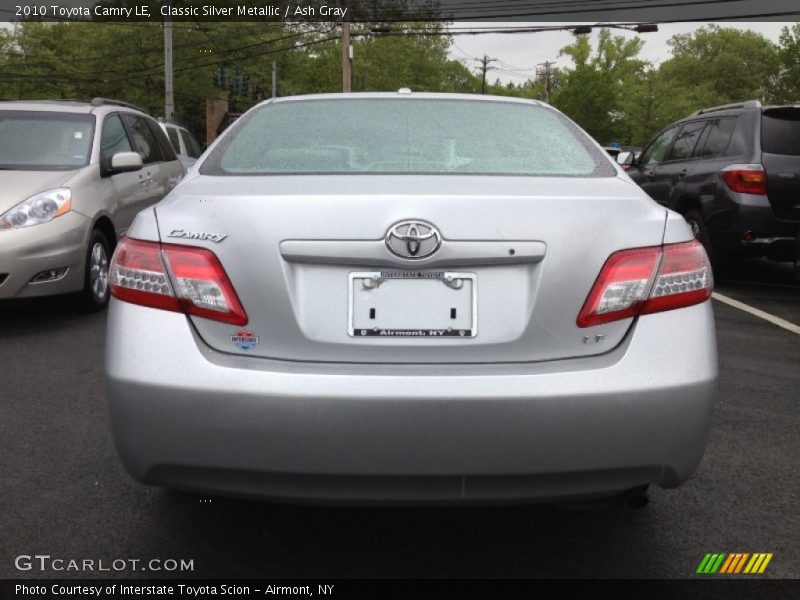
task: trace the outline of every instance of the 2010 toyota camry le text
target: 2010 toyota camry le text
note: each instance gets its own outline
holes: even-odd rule
[[[717,379],[717,355],[711,302],[712,272],[705,252],[682,217],[653,202],[591,138],[557,110],[535,101],[479,96],[401,92],[300,96],[264,101],[245,114],[218,139],[163,201],[139,213],[114,253],[109,275],[111,295],[106,361],[108,400],[116,448],[129,473],[143,483],[195,492],[289,501],[425,503],[572,501],[622,497],[651,484],[674,488],[690,477],[704,455]]]

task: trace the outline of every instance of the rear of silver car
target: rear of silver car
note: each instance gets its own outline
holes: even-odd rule
[[[608,495],[651,483],[672,488],[689,477],[701,459],[706,442],[717,375],[709,266],[683,219],[652,203],[594,143],[556,111],[537,103],[417,94],[320,97],[282,100],[255,108],[224,136],[197,171],[156,208],[140,214],[114,256],[107,359],[109,405],[117,448],[127,469],[141,482],[204,492],[277,499],[332,501],[474,501],[553,500]]]

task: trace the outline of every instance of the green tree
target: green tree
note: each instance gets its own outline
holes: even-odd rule
[[[603,144],[615,140],[630,143],[633,137],[632,123],[635,105],[628,99],[629,90],[645,68],[645,63],[637,58],[643,44],[639,37],[627,39],[623,36],[614,36],[605,28],[599,31],[597,48],[593,51],[588,36],[579,36],[574,43],[562,48],[560,54],[571,57],[574,68],[563,73],[563,81],[552,96],[553,104],[581,125],[585,130]]]
[[[756,32],[710,25],[700,28],[692,33],[676,35],[668,42],[672,50],[672,58],[664,62],[659,69],[661,77],[673,88],[675,101],[670,110],[672,116],[678,117],[704,106],[757,99],[768,100],[778,74],[779,59],[776,45]]]
[[[800,101],[800,23],[795,23],[791,28],[783,27],[779,40],[778,56],[779,60],[779,72],[773,100],[780,103],[791,103]]]

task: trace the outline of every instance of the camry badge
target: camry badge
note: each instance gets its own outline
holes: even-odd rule
[[[176,238],[191,239],[206,241],[217,243],[221,242],[229,236],[217,233],[197,232],[191,232],[180,229],[176,229],[171,231],[167,236]]]
[[[390,228],[385,237],[386,247],[394,254],[404,259],[416,260],[426,258],[433,254],[439,249],[442,240],[441,235],[436,227],[427,222],[418,220],[407,220],[396,224]]]

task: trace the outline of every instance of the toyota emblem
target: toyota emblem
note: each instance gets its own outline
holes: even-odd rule
[[[416,220],[407,220],[396,224],[390,228],[385,237],[386,246],[392,253],[402,258],[413,260],[424,259],[435,253],[440,247],[442,238],[437,228],[428,222]]]

